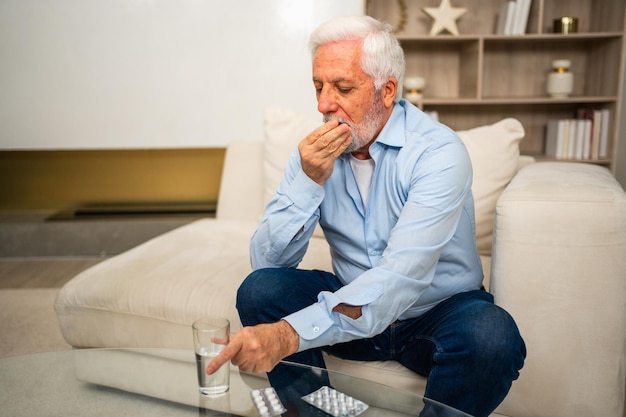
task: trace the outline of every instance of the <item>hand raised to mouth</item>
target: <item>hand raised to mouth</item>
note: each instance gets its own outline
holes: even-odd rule
[[[348,147],[352,141],[351,133],[351,129],[346,123],[341,123],[335,119],[331,119],[323,125],[312,132],[299,143],[298,148],[300,154],[303,171],[314,181],[320,185],[324,185],[326,181],[330,176],[333,170],[334,162]]]

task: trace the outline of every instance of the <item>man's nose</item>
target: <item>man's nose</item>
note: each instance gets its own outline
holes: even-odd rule
[[[318,111],[323,114],[335,112],[338,108],[337,102],[334,96],[331,92],[326,89],[322,89],[319,93],[317,98],[318,104]]]

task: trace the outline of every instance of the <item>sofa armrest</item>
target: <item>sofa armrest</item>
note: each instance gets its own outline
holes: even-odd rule
[[[264,209],[263,162],[263,142],[239,142],[235,141],[230,143],[227,147],[219,193],[216,218],[224,220],[259,221]]]
[[[587,415],[621,416],[624,402],[624,388],[626,338],[626,194],[606,168],[583,163],[541,162],[526,166],[517,174],[498,200],[495,217],[491,288],[497,303],[513,315],[527,344],[528,356],[519,380],[515,382],[509,395],[499,410],[505,414],[520,416],[550,415],[554,416]]]

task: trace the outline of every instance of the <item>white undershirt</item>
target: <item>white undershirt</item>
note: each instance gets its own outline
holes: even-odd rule
[[[365,207],[367,207],[368,196],[375,165],[374,160],[372,159],[361,160],[356,158],[352,155],[350,155],[350,163]]]

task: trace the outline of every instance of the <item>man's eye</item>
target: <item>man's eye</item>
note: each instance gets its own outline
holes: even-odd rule
[[[352,90],[353,89],[348,87],[344,88],[338,87],[339,92],[343,94],[347,94],[351,92]]]

